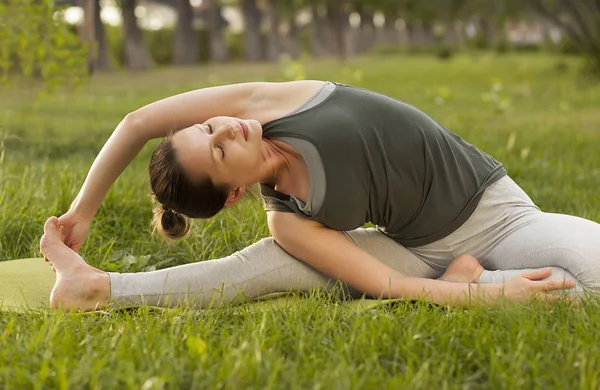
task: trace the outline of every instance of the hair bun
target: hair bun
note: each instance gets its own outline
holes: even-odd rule
[[[175,211],[164,206],[158,207],[154,210],[155,215],[154,222],[154,227],[167,237],[174,240],[181,239],[187,235],[191,227],[190,221],[183,215]]]

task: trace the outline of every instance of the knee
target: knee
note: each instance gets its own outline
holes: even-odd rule
[[[297,262],[297,259],[289,254],[271,237],[267,237],[262,239],[251,245],[235,253],[235,255],[247,261],[252,262],[270,263],[274,262],[281,263]]]
[[[553,248],[551,257],[553,260],[551,265],[558,267],[573,275],[576,280],[587,290],[593,292],[600,292],[600,253],[585,253],[569,248]]]

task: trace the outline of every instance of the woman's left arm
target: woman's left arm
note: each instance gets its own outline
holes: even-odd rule
[[[250,114],[262,112],[261,107],[270,84],[257,82],[206,88],[184,93],[163,99],[145,106],[125,116],[109,138],[94,161],[82,186],[68,213],[60,217],[60,223],[65,227],[66,243],[77,252],[85,240],[89,226],[108,190],[123,171],[149,140],[166,136],[171,132],[203,122],[215,116],[231,116],[244,117]]]
[[[146,140],[163,137],[171,131],[179,130],[200,123],[217,116],[228,116],[242,118],[251,117],[260,121],[256,116],[261,114],[261,103],[272,88],[272,83],[260,82],[243,83],[204,88],[183,93],[162,99],[142,107],[128,114],[130,124],[139,129],[143,128],[143,138]]]

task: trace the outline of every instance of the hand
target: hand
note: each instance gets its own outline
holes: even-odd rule
[[[516,301],[527,301],[533,298],[540,298],[546,300],[555,300],[561,298],[561,294],[548,294],[549,291],[574,288],[576,284],[572,281],[558,280],[540,281],[551,275],[552,271],[550,267],[521,274],[508,280],[504,284],[505,289],[504,294],[508,299]]]
[[[80,250],[86,238],[91,221],[85,218],[73,211],[69,211],[58,219],[59,223],[62,227],[64,243],[77,253]]]

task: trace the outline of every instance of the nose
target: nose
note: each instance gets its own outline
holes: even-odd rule
[[[230,122],[230,123],[225,124],[217,129],[214,133],[213,136],[215,140],[215,142],[221,142],[228,139],[234,139],[235,137],[235,124]]]

